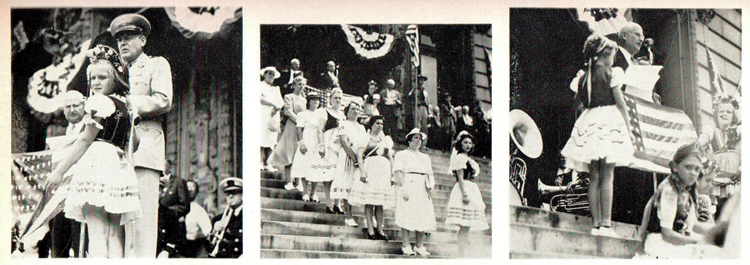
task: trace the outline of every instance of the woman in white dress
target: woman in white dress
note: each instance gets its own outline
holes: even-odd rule
[[[320,104],[320,95],[314,92],[309,92],[306,97],[307,99],[307,109],[297,114],[297,132],[299,136],[298,148],[294,157],[291,169],[291,178],[298,181],[297,189],[304,194],[303,201],[310,201],[311,199],[305,188],[310,186],[306,182],[306,176],[310,171],[310,160],[315,153],[311,149],[318,145],[317,138],[317,125],[313,118],[313,114]],[[318,202],[317,195],[313,200]]]
[[[395,195],[391,180],[392,178],[391,169],[393,157],[393,142],[390,136],[386,136],[383,132],[384,120],[382,116],[377,115],[371,117],[367,125],[369,132],[366,136],[367,143],[360,146],[357,151],[358,163],[363,166],[359,167],[361,178],[355,179],[349,196],[349,200],[352,205],[364,207],[367,224],[366,234],[369,239],[388,240],[388,238],[383,230],[384,226],[384,207],[391,208],[395,207]],[[377,222],[377,232],[372,220],[373,214]]]
[[[272,166],[268,165],[268,158],[277,142],[280,128],[280,117],[279,112],[285,104],[281,95],[279,87],[272,85],[275,79],[279,78],[281,74],[273,66],[260,69],[263,79],[260,84],[261,120],[261,157],[264,169],[271,171],[276,171]]]
[[[412,255],[429,256],[430,254],[424,245],[425,233],[436,230],[436,220],[430,192],[435,184],[430,157],[418,150],[427,138],[426,134],[420,132],[418,127],[409,132],[405,137],[409,145],[407,149],[399,152],[394,156],[392,171],[398,187],[395,217],[396,226],[401,227],[403,236],[402,251],[404,255]],[[416,233],[416,243],[413,249],[410,243],[411,239],[410,234],[411,230]]]
[[[483,200],[481,192],[474,179],[479,176],[480,168],[478,164],[467,155],[474,148],[474,140],[473,136],[463,130],[454,145],[455,154],[451,156],[449,170],[456,177],[457,182],[451,192],[448,207],[448,213],[446,219],[446,225],[451,228],[458,229],[457,240],[459,248],[459,256],[465,257],[468,250],[468,236],[470,229],[481,230],[486,230],[490,228],[484,211],[486,206]]]
[[[333,210],[339,214],[343,213],[346,215],[345,220],[345,225],[353,227],[359,226],[352,215],[349,197],[353,180],[359,178],[360,171],[357,168],[357,162],[356,149],[362,145],[362,140],[365,136],[366,132],[364,126],[357,122],[360,112],[360,107],[356,102],[352,102],[348,104],[345,110],[346,119],[339,124],[338,133],[339,142],[341,143],[341,149],[339,153],[337,165],[331,189],[331,196],[335,201],[336,208]],[[344,210],[340,207],[343,202]]]
[[[331,198],[331,182],[333,181],[338,162],[338,158],[342,153],[340,139],[337,132],[340,122],[346,119],[341,107],[341,102],[343,94],[341,88],[335,88],[330,92],[329,105],[325,108],[321,108],[316,110],[313,115],[317,126],[317,131],[316,135],[319,144],[313,149],[315,153],[310,161],[311,170],[308,179],[311,184],[309,197],[314,198],[316,187],[319,183],[323,183],[326,194],[327,213],[334,213],[333,206],[333,201]]]

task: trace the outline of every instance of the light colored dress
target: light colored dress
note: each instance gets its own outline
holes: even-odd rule
[[[317,131],[319,127],[313,118],[313,111],[307,110],[297,113],[297,128],[302,128],[302,139],[299,141],[304,144],[308,151],[304,154],[301,153],[299,147],[297,149],[294,158],[291,170],[291,177],[294,179],[299,179],[306,178],[309,174],[311,169],[310,165],[310,161],[314,155],[317,155],[315,149],[318,144]]]
[[[435,181],[429,156],[416,151],[407,149],[396,153],[393,163],[392,172],[401,171],[404,173],[403,187],[398,191],[395,214],[395,223],[397,226],[407,230],[424,232],[436,230],[437,226],[434,209],[433,202],[427,190],[428,186],[431,190],[434,187]],[[408,200],[404,200],[402,193],[408,194]]]
[[[353,165],[358,161],[349,157],[342,146],[340,149],[337,163],[331,188],[331,199],[348,199],[351,190],[353,179],[360,179],[360,170]],[[363,140],[367,139],[366,132],[364,126],[355,121],[344,120],[340,123],[336,133],[340,139],[342,135],[348,136],[351,148],[355,151],[361,146],[364,145]]]
[[[270,164],[277,168],[283,168],[292,164],[297,147],[298,137],[296,131],[296,123],[290,119],[286,119],[280,139],[269,159],[269,164]],[[288,110],[296,114],[301,112],[306,109],[307,103],[305,97],[291,93],[284,96],[284,108],[286,112]]]
[[[385,136],[382,132],[376,139],[371,138],[370,134],[364,135],[369,142],[364,148],[364,169],[367,175],[367,183],[362,182],[360,178],[354,179],[349,197],[350,204],[358,206],[371,205],[383,206],[386,208],[391,208],[395,207],[396,200],[394,188],[391,183],[392,175],[391,170],[392,162],[386,157],[393,152],[392,148],[394,144],[390,136]]]
[[[486,230],[490,228],[484,211],[486,206],[483,200],[481,192],[477,184],[473,181],[480,171],[479,165],[472,159],[464,153],[451,155],[449,170],[454,176],[463,178],[464,189],[467,194],[470,201],[468,204],[464,204],[460,187],[457,182],[451,192],[448,207],[448,211],[446,219],[446,225],[451,228],[457,229],[461,226],[469,227],[473,230]],[[464,170],[464,176],[457,176],[457,170]]]
[[[307,176],[307,180],[313,182],[326,182],[333,181],[337,166],[339,155],[344,155],[338,135],[338,128],[341,121],[345,120],[343,112],[331,110],[327,108],[322,108],[316,110],[313,114],[313,118],[319,129],[322,128],[324,135],[323,139],[326,150],[324,157],[319,156],[318,148],[324,148],[319,144],[312,149],[315,154],[310,161],[311,173]]]
[[[273,106],[261,104],[261,147],[272,148],[276,145],[280,128],[280,110],[275,115],[271,115],[274,110]],[[262,98],[273,103],[275,107],[281,109],[284,105],[284,100],[281,95],[279,88],[268,84],[264,82],[260,82],[260,93]]]
[[[65,217],[85,223],[84,205],[103,207],[106,212],[121,215],[120,224],[134,222],[141,213],[140,201],[138,195],[138,183],[133,166],[126,157],[124,150],[130,126],[129,116],[124,101],[116,96],[105,96],[97,94],[90,97],[85,104],[86,115],[81,124],[88,126],[94,126],[100,129],[95,140],[88,148],[83,155],[65,174],[71,178],[67,191],[67,195],[64,207]],[[92,116],[104,119],[101,124],[94,120]]]

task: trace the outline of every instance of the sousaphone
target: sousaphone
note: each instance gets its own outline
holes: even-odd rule
[[[524,187],[526,179],[526,173],[527,169],[525,161],[518,154],[518,150],[527,157],[534,160],[540,156],[543,148],[543,143],[541,134],[537,126],[531,117],[526,113],[520,110],[516,109],[510,112],[510,137],[513,143],[510,148],[510,185],[517,191],[517,195],[511,192],[510,205],[526,205],[526,199],[524,195]]]

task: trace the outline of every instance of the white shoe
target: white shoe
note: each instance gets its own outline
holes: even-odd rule
[[[591,234],[595,236],[599,236],[600,235],[600,231],[599,228],[592,228],[591,233]]]
[[[304,192],[304,188],[302,184],[301,183],[297,185],[296,188],[299,192]]]
[[[357,222],[353,219],[345,219],[345,222],[346,226],[352,227],[356,227],[358,226]]]
[[[306,202],[310,202],[310,198],[309,194],[304,194],[302,198],[302,200]]]
[[[599,230],[599,235],[602,236],[610,237],[615,238],[620,238],[618,234],[613,230],[609,227],[600,227]]]
[[[419,248],[415,247],[414,250],[415,253],[419,255],[425,257],[432,255],[427,251],[425,246],[421,247],[423,248]]]
[[[412,249],[411,247],[402,247],[401,249],[403,254],[406,255],[414,255],[416,254]]]
[[[293,184],[292,183],[288,183],[283,187],[287,190],[295,190],[295,188]]]
[[[278,170],[274,168],[274,167],[270,165],[267,165],[263,168],[268,172],[272,172],[270,173],[277,172]]]
[[[317,194],[313,195],[311,199],[312,199],[313,202],[320,202],[319,198]]]

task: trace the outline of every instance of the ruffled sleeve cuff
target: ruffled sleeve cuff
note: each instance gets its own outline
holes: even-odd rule
[[[468,157],[464,154],[454,154],[456,155],[452,155],[450,160],[449,171],[452,172],[456,170],[466,169],[467,168],[466,164],[468,160]]]
[[[610,83],[610,87],[616,87],[620,86],[624,84],[624,76],[625,74],[622,68],[618,67],[613,67],[612,70],[612,77]]]
[[[116,109],[114,104],[111,99],[105,96],[99,94],[95,94],[90,97],[86,100],[84,108],[86,113],[82,121],[85,124],[89,124],[93,125],[100,130],[104,129],[102,125],[92,118],[99,118],[104,119],[108,117],[114,113]]]

